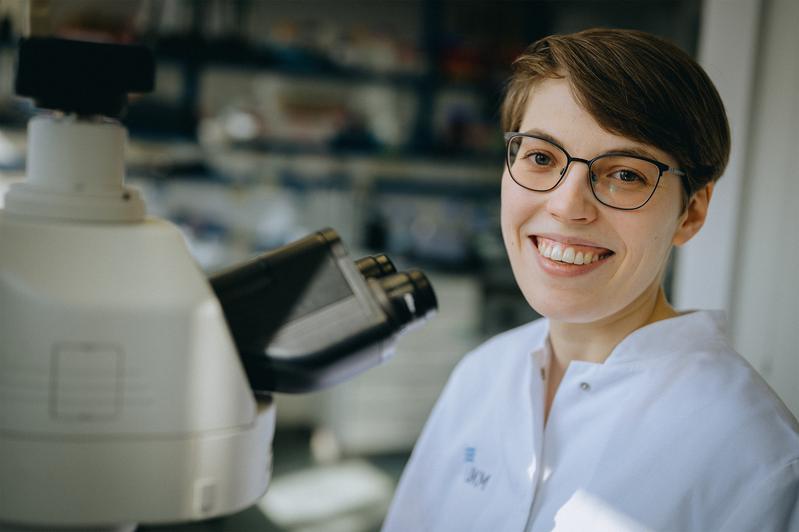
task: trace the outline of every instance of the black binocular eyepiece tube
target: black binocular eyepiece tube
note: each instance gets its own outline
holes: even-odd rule
[[[335,231],[326,229],[233,267],[210,278],[210,283],[219,301],[254,393],[286,392],[293,393],[317,390],[348,379],[389,358],[399,336],[431,316],[437,308],[436,296],[425,274],[417,270],[398,272],[390,259],[384,255],[368,256],[353,262]]]
[[[377,278],[392,274],[397,272],[396,268],[388,256],[384,254],[377,255],[364,257],[355,261],[356,266],[362,275],[366,278]]]
[[[378,279],[372,282],[377,283],[391,305],[392,314],[397,320],[399,325],[404,328],[412,323],[426,319],[437,310],[437,300],[434,292],[425,274],[416,269],[405,272],[396,273]]]

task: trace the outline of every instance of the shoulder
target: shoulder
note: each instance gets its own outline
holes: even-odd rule
[[[675,356],[667,358],[662,365],[658,364],[654,369],[663,373],[655,379],[660,381],[659,389],[676,400],[671,403],[672,414],[683,414],[685,420],[696,424],[695,428],[715,443],[705,447],[722,459],[732,461],[740,465],[759,469],[768,464],[775,468],[783,467],[799,458],[799,424],[781,400],[752,366],[729,343],[724,332],[723,317],[717,313],[699,312],[688,320],[684,320],[682,331],[691,333],[689,338],[683,338],[683,349],[675,349]],[[748,449],[747,453],[739,453],[743,449]]]
[[[799,435],[799,424],[784,404],[763,378],[741,354],[736,351],[728,341],[718,314],[707,313],[718,329],[685,351],[677,362],[681,367],[685,368],[685,378],[690,380],[698,397],[722,418],[737,423],[762,420],[778,420],[794,433]],[[697,319],[709,319],[698,315]]]
[[[752,457],[757,456],[760,463],[764,460],[772,462],[775,467],[782,467],[788,463],[799,459],[799,424],[794,416],[758,372],[738,353],[727,346],[708,352],[698,353],[693,382],[695,393],[707,407],[709,415],[713,416],[725,435],[735,439],[737,449],[750,449]],[[748,460],[742,456],[741,461]]]
[[[644,427],[651,432],[664,435],[670,454],[704,464],[709,471],[736,471],[742,474],[757,474],[768,469],[781,467],[799,457],[799,427],[794,417],[752,366],[730,345],[725,332],[723,314],[711,311],[698,311],[648,325],[634,332],[620,344],[606,363],[630,379],[624,379],[626,393],[637,400],[622,407],[625,421],[638,432]],[[647,438],[648,444],[657,444]]]
[[[722,530],[793,530],[799,523],[787,524],[791,514],[799,511],[799,425],[793,415],[766,382],[748,362],[729,345],[719,344],[716,348],[697,352],[691,377],[685,377],[696,400],[696,412],[692,424],[693,434],[685,438],[702,444],[702,476],[714,492],[728,495],[722,515],[726,515]]]

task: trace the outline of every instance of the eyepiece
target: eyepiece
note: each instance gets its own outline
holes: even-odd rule
[[[379,278],[396,273],[396,268],[388,256],[384,254],[378,254],[380,255],[367,256],[355,261],[356,266],[365,278]]]
[[[378,279],[380,286],[385,293],[390,303],[393,316],[399,321],[401,326],[407,325],[414,321],[426,319],[437,310],[437,299],[434,291],[425,274],[416,269],[405,272],[397,273]]]
[[[210,281],[223,310],[249,382],[256,395],[275,391],[293,393],[317,390],[347,379],[385,360],[392,355],[398,337],[423,322],[437,310],[436,296],[427,278],[421,271],[413,270],[398,273],[392,261],[384,255],[369,256],[353,262],[335,232],[326,230],[274,250],[213,276]]]

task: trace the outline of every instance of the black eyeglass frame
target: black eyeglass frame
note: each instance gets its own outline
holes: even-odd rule
[[[516,184],[525,189],[537,192],[549,192],[558,187],[562,181],[571,163],[576,161],[586,164],[589,170],[588,175],[589,186],[595,199],[604,205],[613,209],[630,211],[640,209],[648,203],[656,191],[663,173],[668,172],[682,178],[686,176],[685,172],[679,169],[671,167],[667,164],[657,160],[641,156],[615,152],[604,153],[589,160],[582,158],[572,157],[565,148],[546,138],[531,134],[516,132],[505,132],[504,136],[506,147],[505,161],[510,177]],[[621,156],[649,162],[658,168],[659,174],[651,193],[643,203],[635,207],[620,207],[609,204],[603,201],[597,196],[592,179],[591,165],[596,161],[611,156]],[[567,156],[566,164],[560,172],[560,177],[552,187],[542,190],[534,189],[520,183],[514,177],[511,169],[510,156],[510,145],[512,140],[517,137],[532,138],[546,142],[560,149]]]

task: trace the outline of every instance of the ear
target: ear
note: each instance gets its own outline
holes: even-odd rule
[[[685,211],[680,217],[680,221],[674,235],[672,243],[676,246],[681,246],[687,242],[700,230],[704,223],[707,216],[708,208],[714,187],[714,182],[710,182],[699,190],[694,193],[690,199]]]

